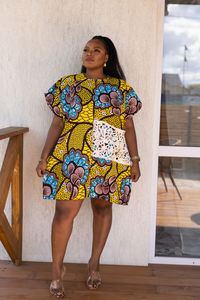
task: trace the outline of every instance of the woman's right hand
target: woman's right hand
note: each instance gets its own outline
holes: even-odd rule
[[[38,176],[41,177],[45,174],[46,170],[46,163],[47,165],[46,160],[41,160],[40,162],[39,160],[38,166],[37,164],[36,171]]]

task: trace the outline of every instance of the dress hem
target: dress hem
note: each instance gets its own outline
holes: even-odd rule
[[[72,201],[83,200],[87,198],[91,198],[89,199],[95,198],[99,198],[97,197],[88,197],[77,199],[70,199],[72,200],[68,199],[69,200],[63,199],[58,199],[52,198],[54,199],[46,198],[43,197],[43,200],[52,200],[56,201],[54,200],[67,201]],[[116,204],[122,206],[128,206],[128,202],[126,203],[119,203],[106,200],[108,202]]]

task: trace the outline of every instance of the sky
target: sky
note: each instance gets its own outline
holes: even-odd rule
[[[200,84],[200,5],[177,5],[179,4],[172,5],[168,5],[168,10],[169,14],[165,17],[164,30],[164,37],[163,60],[163,73],[179,73],[181,81],[184,81],[184,85],[187,86],[193,84]],[[184,64],[184,45],[186,45],[188,49],[185,53],[187,61]],[[183,75],[183,68],[184,70],[184,78]]]

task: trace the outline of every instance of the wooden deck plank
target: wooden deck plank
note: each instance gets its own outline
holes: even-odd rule
[[[63,299],[84,300],[161,300],[195,300],[199,299],[200,289],[200,266],[161,265],[151,264],[148,266],[130,266],[108,265],[101,265],[100,268],[102,280],[102,285],[100,289],[96,291],[90,291],[86,288],[85,281],[87,277],[87,264],[81,264],[66,263],[67,269],[64,280],[64,284],[67,296]],[[52,264],[45,262],[22,262],[22,265],[18,266],[9,261],[0,261],[0,300],[25,300],[44,300],[53,299],[49,292],[49,286],[51,279],[51,270]]]

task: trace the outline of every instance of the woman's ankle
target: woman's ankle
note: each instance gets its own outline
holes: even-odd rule
[[[88,262],[89,268],[90,273],[92,271],[99,271],[99,259],[97,258],[90,258]]]
[[[62,278],[61,277],[62,267],[62,265],[58,263],[54,263],[53,261],[52,266],[52,270],[53,280],[58,279]]]

